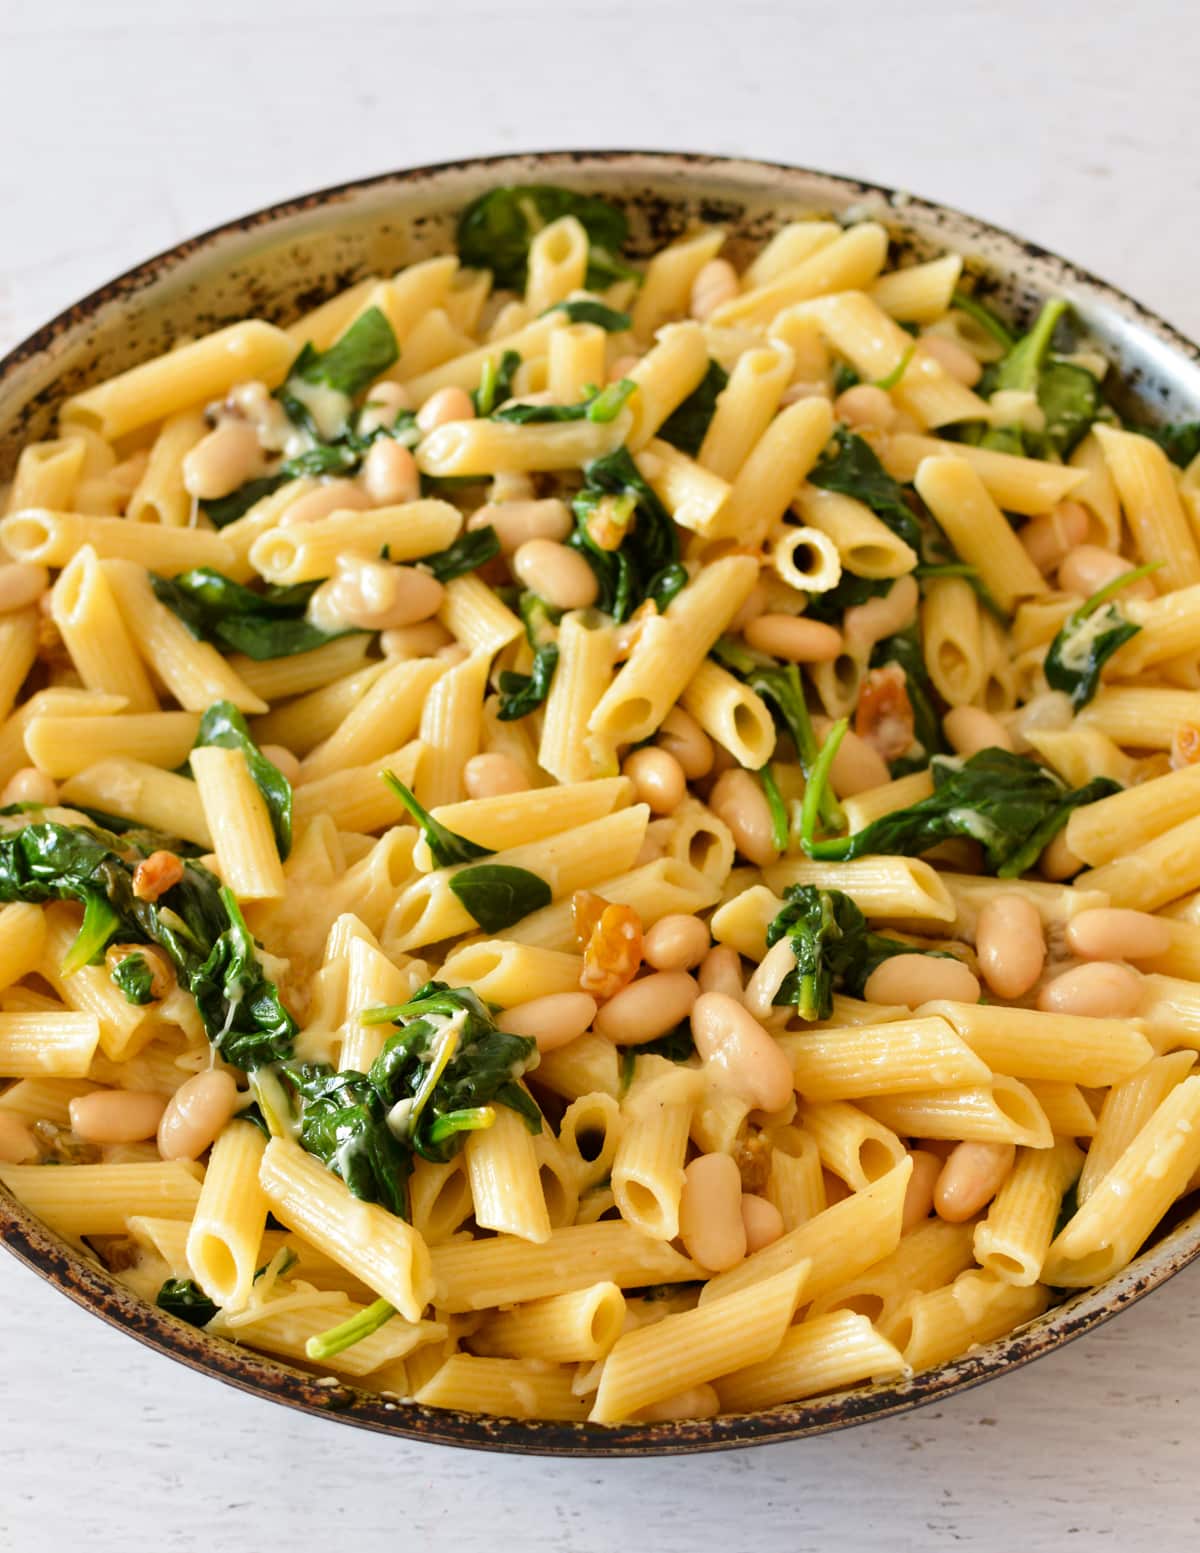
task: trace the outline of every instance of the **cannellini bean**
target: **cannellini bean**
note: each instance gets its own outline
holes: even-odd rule
[[[647,964],[658,970],[690,970],[699,965],[709,952],[710,936],[707,924],[697,917],[683,914],[671,914],[660,919],[644,935],[643,956]]]
[[[35,1161],[39,1156],[39,1148],[33,1134],[19,1117],[0,1110],[0,1164],[19,1164]]]
[[[720,1401],[717,1391],[712,1385],[705,1383],[693,1387],[640,1409],[636,1415],[638,1420],[644,1422],[665,1422],[683,1419],[702,1419],[714,1417],[720,1412]]]
[[[596,1017],[598,1005],[595,999],[585,993],[568,992],[543,996],[505,1010],[496,1018],[499,1028],[510,1033],[534,1039],[540,1051],[551,1051],[576,1039],[590,1028]]]
[[[890,429],[895,421],[897,410],[887,391],[872,384],[856,384],[844,390],[834,401],[834,412],[837,420],[851,427],[870,426],[885,430]]]
[[[586,560],[578,552],[552,540],[535,539],[527,541],[518,548],[512,558],[512,571],[524,585],[556,608],[565,609],[585,608],[595,603],[598,593],[597,580]]]
[[[925,334],[920,337],[919,348],[922,353],[933,358],[952,376],[968,387],[973,387],[979,380],[982,374],[982,366],[978,359],[962,344],[944,335]]]
[[[1067,971],[1047,983],[1038,994],[1037,1005],[1041,1011],[1104,1018],[1128,1018],[1136,1012],[1142,997],[1142,978],[1139,972],[1118,962],[1095,960]]]
[[[233,387],[226,397],[225,406],[237,416],[253,425],[262,449],[278,452],[283,450],[294,433],[294,428],[281,403],[275,399],[261,380],[250,380]]]
[[[462,387],[452,386],[439,389],[427,399],[418,412],[416,418],[417,424],[422,433],[428,433],[438,427],[451,422],[475,419],[474,404],[469,394]]]
[[[957,959],[914,953],[897,955],[886,960],[868,977],[864,987],[864,997],[869,1002],[914,1007],[929,1000],[942,999],[972,1003],[978,1002],[981,994],[979,982],[967,966]]]
[[[702,993],[719,992],[740,1003],[743,996],[743,988],[740,955],[729,945],[716,945],[709,950],[700,965],[698,973],[698,981]]]
[[[994,716],[979,708],[971,706],[960,706],[951,709],[943,719],[943,732],[956,753],[968,758],[982,749],[993,747],[1012,752],[1014,747],[1012,738],[1007,730]]]
[[[58,789],[54,780],[33,766],[18,769],[4,787],[0,797],[3,804],[30,803],[52,806],[58,802]]]
[[[664,1035],[689,1014],[699,994],[698,982],[685,972],[659,971],[628,984],[602,1006],[595,1020],[595,1032],[619,1045],[638,1045]]]
[[[834,627],[822,622],[784,614],[762,614],[745,627],[743,634],[748,645],[757,650],[793,662],[823,662],[835,660],[843,648],[842,634]]]
[[[652,812],[658,815],[668,815],[673,813],[686,796],[687,790],[685,773],[675,757],[662,748],[646,746],[632,752],[623,763],[622,772],[632,781],[638,801],[648,803]]]
[[[102,1090],[73,1098],[69,1104],[71,1130],[84,1141],[99,1144],[115,1144],[136,1142],[155,1136],[167,1102],[164,1096],[154,1093],[117,1090]]]
[[[277,744],[261,745],[260,753],[270,760],[293,787],[298,783],[301,773],[300,761],[288,748]]]
[[[879,750],[870,742],[852,730],[846,731],[830,769],[830,781],[836,795],[841,799],[887,784],[891,779],[887,764]]]
[[[364,461],[361,473],[362,481],[373,504],[380,506],[409,503],[417,500],[420,494],[420,476],[411,451],[392,439],[384,437],[377,440],[371,445]]]
[[[1073,953],[1087,960],[1136,960],[1158,956],[1166,952],[1171,945],[1171,931],[1168,922],[1148,913],[1122,908],[1097,908],[1081,912],[1070,920],[1065,929],[1066,943]]]
[[[943,1167],[943,1159],[936,1154],[920,1149],[911,1150],[912,1171],[906,1191],[902,1213],[901,1234],[906,1233],[928,1218],[933,1209],[935,1185]]]
[[[319,587],[309,601],[308,617],[323,629],[338,629],[338,623],[370,630],[403,627],[427,620],[441,607],[445,591],[443,585],[431,575],[417,568],[345,555],[339,561],[338,573]]]
[[[380,648],[385,657],[409,658],[433,656],[443,648],[454,643],[453,635],[438,621],[430,619],[410,626],[394,628],[384,631],[380,637]]]
[[[502,552],[510,555],[524,544],[535,539],[561,541],[567,538],[573,528],[573,521],[566,503],[558,497],[538,500],[510,500],[489,503],[473,512],[466,525],[469,532],[490,526],[495,530]]]
[[[16,611],[36,602],[45,594],[49,584],[49,574],[46,567],[32,563],[0,564],[0,614]]]
[[[886,594],[866,601],[847,610],[843,618],[842,627],[846,650],[857,656],[865,656],[877,642],[903,629],[914,618],[919,602],[919,589],[915,578],[908,574],[897,579]]]
[[[742,1216],[741,1176],[736,1163],[729,1154],[710,1153],[698,1156],[686,1167],[679,1206],[680,1235],[687,1253],[705,1269],[716,1273],[731,1267],[745,1259],[748,1238]]]
[[[410,408],[409,396],[402,386],[391,381],[382,381],[376,383],[370,390],[360,415],[357,429],[363,437],[382,427],[393,427],[400,411]]]
[[[1084,544],[1077,546],[1067,554],[1059,566],[1058,583],[1063,590],[1087,596],[1134,568],[1127,559],[1095,545]],[[1154,598],[1154,590],[1149,578],[1142,578],[1122,590],[1123,597]]]
[[[1052,571],[1070,551],[1083,544],[1089,529],[1089,517],[1087,509],[1077,501],[1063,500],[1051,512],[1032,519],[1023,526],[1017,536],[1037,568],[1046,574]]]
[[[1084,861],[1075,854],[1068,843],[1064,829],[1043,849],[1038,862],[1038,870],[1044,878],[1056,882],[1072,878],[1084,868]]]
[[[1012,1170],[1015,1160],[1015,1148],[1012,1143],[960,1142],[946,1160],[936,1180],[933,1197],[934,1206],[939,1217],[951,1223],[965,1222],[981,1210],[996,1194]]]
[[[464,764],[463,781],[468,798],[479,799],[527,791],[531,785],[523,770],[511,756],[499,751],[483,753],[472,757]]]
[[[752,773],[740,768],[725,772],[718,778],[709,795],[708,804],[711,811],[729,827],[737,849],[748,861],[760,867],[768,866],[778,860],[780,854],[774,840],[771,812],[761,785]]]
[[[264,461],[256,427],[251,422],[238,418],[227,418],[197,443],[184,457],[182,468],[184,487],[191,496],[204,501],[226,496],[263,470]]]
[[[318,521],[336,511],[345,510],[364,510],[372,504],[368,492],[353,480],[340,478],[326,481],[315,489],[299,497],[282,512],[278,520],[280,527],[290,527]]]
[[[715,1085],[748,1101],[753,1107],[770,1112],[782,1109],[794,1092],[792,1069],[784,1051],[738,1001],[724,993],[715,991],[702,993],[692,1009],[691,1024],[694,1042]]]
[[[976,947],[979,967],[990,989],[1000,997],[1014,999],[1021,997],[1033,987],[1042,973],[1046,955],[1046,945],[1041,918],[1035,906],[1025,897],[1014,893],[989,900],[980,909],[976,929]]]
[[[184,1083],[169,1100],[159,1122],[157,1137],[159,1152],[164,1160],[194,1160],[209,1147],[233,1115],[239,1099],[236,1083],[228,1070],[215,1069],[195,1075]]]
[[[744,1193],[741,1200],[742,1219],[746,1237],[746,1253],[751,1254],[779,1239],[784,1232],[784,1221],[778,1208],[767,1199],[756,1194]]]
[[[659,728],[655,741],[658,746],[672,755],[679,764],[688,780],[697,780],[709,774],[713,767],[714,753],[713,744],[696,720],[681,708],[675,707],[667,714]]]
[[[718,308],[738,295],[740,284],[737,272],[727,260],[716,258],[706,263],[697,273],[691,288],[689,311],[692,318],[703,322],[709,318]]]

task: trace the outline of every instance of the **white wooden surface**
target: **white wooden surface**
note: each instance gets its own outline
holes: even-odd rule
[[[799,0],[506,0],[206,0],[60,0],[56,6],[0,0],[0,347],[118,270],[194,231],[285,195],[390,167],[489,151],[561,146],[639,146],[736,152],[849,172],[958,204],[1078,259],[1200,336],[1195,260],[1200,227],[1194,120],[1200,50],[1192,0],[1144,0],[1139,7],[1047,0],[862,0],[838,8]],[[934,1410],[822,1440],[704,1459],[606,1464],[520,1461],[403,1445],[286,1413],[173,1367],[105,1328],[0,1256],[0,1549],[15,1553],[79,1542],[101,1553],[139,1541],[164,1552],[326,1544],[368,1553],[442,1537],[462,1552],[745,1549],[814,1553],[876,1537],[893,1549],[1174,1550],[1193,1539],[1200,1514],[1194,1483],[1200,1401],[1192,1352],[1200,1334],[1200,1272],[1192,1271],[1103,1331],[1028,1369]]]

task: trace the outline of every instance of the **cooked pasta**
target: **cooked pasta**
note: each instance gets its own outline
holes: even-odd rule
[[[592,1424],[766,1408],[947,1362],[1125,1267],[1200,1175],[1200,781],[1200,593],[1186,488],[1154,435],[1122,423],[1071,346],[1065,304],[1051,301],[1023,338],[996,317],[973,354],[957,254],[889,270],[882,224],[793,221],[737,273],[716,227],[689,234],[636,270],[594,250],[596,213],[565,191],[495,189],[462,223],[460,252],[361,280],[285,329],[250,318],[75,394],[54,433],[19,456],[0,534],[0,1183],[76,1246],[211,1335],[423,1405]],[[519,258],[487,248],[492,232],[527,233]]]

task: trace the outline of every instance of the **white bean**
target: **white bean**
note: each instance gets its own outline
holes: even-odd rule
[[[230,1119],[238,1103],[238,1090],[232,1075],[224,1069],[216,1069],[195,1075],[184,1083],[169,1100],[159,1122],[157,1137],[159,1152],[164,1160],[194,1160],[209,1147]]]
[[[780,1110],[794,1094],[792,1067],[783,1050],[739,1002],[722,992],[704,992],[692,1008],[691,1023],[694,1042],[716,1087],[738,1095],[757,1108],[769,1112]]]
[[[510,1033],[534,1039],[539,1051],[552,1051],[576,1039],[591,1027],[597,1013],[597,1001],[587,994],[567,992],[546,995],[512,1007],[502,1012],[497,1019],[498,1028]]]
[[[1000,997],[1014,999],[1021,997],[1033,987],[1042,973],[1046,955],[1046,943],[1040,914],[1028,898],[1014,893],[997,897],[984,903],[979,913],[976,928],[976,948],[980,969],[990,989]]]
[[[532,539],[522,544],[512,556],[512,571],[522,583],[552,606],[563,610],[585,608],[595,603],[598,595],[597,580],[586,560],[578,552],[552,540]]]
[[[1169,949],[1172,937],[1170,923],[1147,912],[1116,908],[1097,908],[1081,912],[1070,920],[1065,931],[1066,943],[1073,953],[1087,960],[1138,960],[1162,955]]]
[[[747,1237],[742,1215],[742,1185],[738,1166],[729,1154],[710,1153],[698,1156],[686,1167],[679,1206],[680,1237],[688,1254],[706,1270],[717,1273],[743,1261],[747,1250]]]
[[[595,1018],[595,1032],[618,1045],[638,1045],[658,1038],[672,1029],[689,1014],[699,994],[697,982],[685,972],[660,971],[630,983],[604,1004]]]

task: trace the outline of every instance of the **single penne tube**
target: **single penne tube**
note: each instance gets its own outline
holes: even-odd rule
[[[384,375],[385,380],[396,381],[404,374],[426,374],[471,352],[476,342],[457,325],[446,308],[437,306],[424,314],[414,325],[404,341],[401,358]]]
[[[393,562],[412,561],[446,548],[457,537],[462,525],[461,514],[446,501],[421,500],[364,511],[354,510],[337,511],[316,521],[268,530],[254,541],[249,552],[251,565],[266,581],[282,585],[326,578],[334,572],[339,557],[347,553],[375,557],[385,549]]]
[[[412,1223],[430,1247],[446,1243],[462,1228],[473,1212],[472,1194],[462,1154],[443,1165],[416,1158],[409,1183],[409,1202]]]
[[[995,1005],[939,1001],[922,1005],[920,1013],[944,1017],[992,1071],[1014,1077],[1059,1080],[1091,1086],[1109,1085],[1136,1072],[1154,1053],[1147,1039],[1130,1021],[1042,1012]]]
[[[1103,891],[1113,906],[1151,912],[1200,886],[1200,814],[1188,819],[1109,861],[1078,876],[1081,888]]]
[[[539,315],[583,286],[588,262],[588,234],[578,219],[572,216],[564,216],[542,228],[531,240],[528,251],[525,302],[532,314]]]
[[[608,1280],[574,1292],[534,1301],[490,1314],[473,1337],[473,1347],[483,1354],[500,1357],[537,1359],[550,1363],[573,1363],[601,1359],[609,1352],[621,1333],[626,1307],[624,1295],[616,1284]]]
[[[859,1192],[814,1215],[810,1220],[746,1258],[742,1263],[708,1280],[700,1295],[701,1308],[711,1301],[718,1301],[807,1259],[813,1265],[803,1294],[806,1300],[814,1300],[858,1275],[894,1251],[899,1243],[904,1198],[913,1165],[907,1155],[897,1166]]]
[[[1160,568],[1153,576],[1154,585],[1165,593],[1200,583],[1200,555],[1181,501],[1171,464],[1163,450],[1149,438],[1098,423],[1093,428],[1143,562],[1158,562]]]
[[[159,703],[145,668],[124,625],[117,601],[104,575],[94,548],[85,544],[63,569],[50,595],[51,614],[84,687],[124,697],[130,713],[155,713]]]
[[[440,823],[478,845],[495,851],[536,841],[604,817],[630,805],[634,796],[632,783],[625,777],[586,781],[434,806],[433,817]],[[418,851],[415,861],[418,868],[429,866]]]
[[[828,247],[845,230],[835,222],[807,217],[786,224],[775,233],[745,269],[742,280],[747,287],[761,287],[802,263],[818,250]]]
[[[723,1411],[735,1413],[752,1412],[870,1380],[877,1382],[903,1375],[906,1366],[901,1353],[874,1328],[866,1316],[845,1309],[791,1326],[773,1355],[721,1378],[717,1387]]]
[[[1047,585],[973,466],[961,458],[937,455],[924,460],[913,477],[916,488],[964,561],[974,566],[1003,609],[1011,612],[1018,599],[1045,593]]]
[[[297,1144],[277,1136],[265,1147],[259,1178],[271,1213],[282,1223],[353,1273],[369,1288],[392,1304],[406,1320],[416,1323],[435,1292],[429,1250],[411,1226],[378,1205],[354,1198],[342,1181]]]
[[[788,859],[763,870],[763,876],[770,888],[780,894],[790,885],[814,885],[819,888],[843,890],[867,916],[946,922],[954,919],[954,906],[944,877],[922,860],[874,855],[845,863],[826,863],[804,859]]]
[[[842,805],[849,833],[853,833],[886,814],[908,807],[931,795],[933,791],[932,775],[927,771],[919,771],[842,799]]]
[[[453,950],[442,964],[439,977],[452,986],[470,986],[487,1002],[507,1009],[538,998],[579,990],[583,961],[581,955],[540,948],[503,939],[492,939],[465,944]]]
[[[725,239],[724,228],[707,226],[696,233],[661,250],[653,256],[646,268],[632,311],[633,334],[641,341],[650,341],[660,326],[671,318],[681,316],[687,312],[693,282],[703,266],[717,255]]]
[[[716,407],[697,456],[697,462],[723,481],[730,482],[735,479],[753,448],[765,432],[779,407],[784,392],[791,381],[795,360],[793,351],[781,342],[748,350],[739,356],[725,388],[718,397]]]
[[[547,363],[549,391],[554,403],[571,404],[581,402],[590,388],[605,381],[606,333],[598,325],[582,323],[556,330],[550,335]]]
[[[1095,776],[1106,776],[1124,786],[1133,785],[1138,772],[1135,760],[1098,729],[1077,726],[1065,731],[1029,730],[1028,740],[1036,752],[1071,787],[1083,786]]]
[[[705,659],[682,693],[680,704],[740,765],[755,771],[767,763],[775,749],[776,729],[769,709],[757,693],[711,659]]]
[[[297,826],[327,816],[339,830],[365,834],[402,823],[409,817],[403,803],[380,778],[381,771],[390,770],[405,784],[411,786],[421,753],[420,743],[412,741],[399,749],[392,751],[365,765],[346,768],[302,784],[294,793],[294,815]]]
[[[771,420],[742,463],[732,483],[730,494],[704,538],[735,538],[740,545],[756,548],[783,518],[803,480],[807,477],[833,433],[833,413],[828,400],[815,396],[788,406]]]
[[[467,762],[479,751],[482,734],[482,712],[492,654],[479,650],[441,675],[424,696],[418,735],[423,750],[416,771],[416,796],[426,808],[455,804],[464,797],[463,771]]]
[[[285,894],[285,880],[269,810],[253,778],[243,751],[212,746],[192,750],[190,763],[215,849],[220,877],[240,900],[277,900]]]
[[[631,653],[592,712],[588,722],[590,733],[608,747],[637,742],[653,733],[689,683],[709,651],[747,597],[757,578],[758,566],[750,556],[735,555],[715,561],[673,599],[665,614],[648,620]]]
[[[1025,516],[1035,516],[1050,512],[1063,499],[1078,492],[1085,477],[1082,472],[1069,466],[1031,459],[965,443],[955,443],[909,433],[897,433],[886,437],[881,448],[881,458],[892,477],[907,483],[911,482],[924,459],[931,456],[954,456],[963,458],[973,467],[996,504],[1004,510]]]
[[[451,1314],[508,1306],[588,1288],[598,1282],[610,1281],[622,1288],[695,1280],[700,1274],[696,1264],[667,1243],[652,1239],[619,1219],[555,1229],[545,1243],[535,1244],[507,1235],[434,1247],[431,1254],[438,1310]]]
[[[770,1170],[764,1194],[779,1211],[786,1233],[796,1229],[825,1209],[827,1202],[819,1152],[812,1137],[799,1129],[788,1129],[786,1147],[781,1141],[780,1133],[775,1133],[770,1160]]]
[[[267,1141],[259,1128],[247,1122],[231,1122],[212,1146],[187,1243],[187,1259],[193,1276],[202,1288],[224,1311],[237,1311],[247,1303],[254,1281],[267,1214],[267,1201],[259,1182],[259,1169]]]
[[[506,1106],[496,1105],[494,1121],[488,1128],[469,1134],[464,1152],[466,1171],[471,1190],[475,1220],[480,1226],[540,1245],[550,1238],[551,1227],[532,1137],[523,1118]]]
[[[854,1191],[861,1191],[893,1170],[907,1158],[907,1152],[902,1142],[888,1128],[856,1106],[842,1101],[830,1101],[823,1103],[805,1103],[799,1113],[799,1120],[816,1144],[824,1167],[840,1178]]]
[[[700,1306],[693,1310],[671,1314],[652,1326],[636,1328],[620,1337],[604,1363],[595,1402],[588,1416],[592,1423],[614,1423],[653,1403],[728,1373],[764,1362],[779,1348],[790,1325],[810,1270],[810,1263],[802,1262],[728,1296],[720,1307]]]
[[[171,575],[203,565],[233,576],[240,570],[235,553],[216,531],[193,528],[182,529],[132,523],[121,517],[93,516],[39,509],[25,509],[0,520],[0,542],[16,561],[62,568],[86,545],[100,558],[136,561],[158,573]]]
[[[914,1292],[924,1292],[944,1286],[973,1264],[973,1223],[951,1224],[934,1217],[908,1230],[891,1253],[846,1282],[834,1288],[812,1302],[807,1317],[811,1320],[836,1310],[860,1311],[881,1327]]]
[[[173,770],[186,762],[201,723],[198,712],[153,712],[105,717],[39,716],[30,721],[25,733],[26,750],[36,767],[57,779],[71,777],[104,759],[123,756],[142,764]]]
[[[35,693],[0,725],[0,782],[7,783],[16,772],[30,762],[24,741],[25,733],[31,722],[40,715],[79,715],[102,717],[122,711],[126,704],[123,697],[69,687],[53,687]],[[4,638],[0,632],[0,646]]]
[[[1046,1284],[1072,1288],[1103,1283],[1131,1261],[1170,1205],[1182,1194],[1200,1163],[1200,1077],[1186,1077],[1168,1093],[1050,1245],[1041,1274]]]
[[[898,577],[912,571],[918,560],[916,553],[884,524],[865,504],[852,497],[805,484],[800,487],[795,504],[805,523],[830,537],[836,547],[843,569],[856,575],[873,579]]]
[[[441,255],[406,266],[389,279],[376,282],[358,298],[353,317],[358,318],[368,307],[377,306],[386,316],[404,356],[407,339],[428,312],[448,304],[451,288],[461,276],[457,255]],[[326,344],[330,343],[343,331],[340,326]],[[294,337],[299,325],[294,325],[290,331]],[[357,293],[360,287],[350,288]]]
[[[679,1234],[679,1206],[684,1180],[684,1165],[692,1116],[703,1087],[703,1079],[696,1070],[647,1058],[637,1062],[635,1077],[621,1109],[624,1125],[615,1153],[611,1174],[613,1195],[623,1220],[652,1238],[670,1242]]]
[[[966,1271],[947,1288],[911,1296],[886,1325],[884,1335],[898,1348],[908,1371],[922,1371],[964,1355],[969,1349],[1006,1334],[1044,1312],[1050,1295],[1044,1286],[1020,1287],[998,1279],[992,1273]]]
[[[1200,809],[1200,766],[1187,766],[1074,810],[1067,825],[1067,841],[1074,853],[1094,868],[1124,857],[1189,821]]]
[[[0,1183],[50,1228],[67,1237],[123,1234],[130,1216],[140,1215],[191,1220],[200,1195],[203,1168],[194,1162],[175,1161],[154,1163],[77,1165],[53,1170],[40,1165],[0,1166]]]
[[[588,720],[613,680],[615,652],[614,633],[598,614],[590,611],[571,611],[563,616],[558,633],[558,660],[546,701],[536,764],[561,783],[580,784],[616,771],[614,752],[593,745],[587,730]]]
[[[683,801],[670,818],[670,823],[663,838],[666,857],[687,865],[699,872],[717,889],[723,889],[732,871],[735,855],[733,836],[728,827],[698,800],[690,798]]]
[[[240,654],[231,654],[229,664],[251,690],[269,703],[291,697],[301,698],[307,693],[328,688],[357,672],[382,672],[385,662],[364,665],[370,638],[368,632],[354,632],[335,638],[308,652],[278,659],[254,660]]]
[[[1025,1082],[1046,1116],[1055,1138],[1092,1138],[1097,1131],[1097,1117],[1079,1085],[1057,1080],[1029,1080]]]
[[[847,1100],[874,1094],[892,1094],[937,1087],[963,1087],[989,1081],[990,1070],[943,1018],[925,1017],[842,1030],[783,1035],[778,1042],[792,1062],[797,1090],[811,1101]]]
[[[749,959],[761,961],[767,952],[766,933],[771,922],[784,907],[783,899],[761,883],[742,890],[719,906],[710,920],[710,930],[716,943],[730,946]]]
[[[840,580],[842,568],[836,545],[830,537],[817,528],[781,523],[768,534],[766,541],[766,557],[779,577],[791,588],[800,592],[819,593],[834,589]],[[819,676],[834,669],[828,661],[813,665],[812,675],[828,712],[831,698],[821,690]]]
[[[472,652],[496,652],[523,634],[522,620],[501,601],[489,586],[473,574],[452,579],[446,586],[444,597],[437,618],[456,638]]]
[[[560,1123],[558,1144],[576,1178],[580,1190],[595,1188],[608,1182],[619,1142],[625,1128],[625,1121],[616,1098],[602,1091],[596,1091],[576,1097],[567,1107]]]
[[[920,611],[921,640],[927,669],[935,687],[944,700],[952,707],[971,705],[981,693],[985,672],[979,600],[976,593],[963,577],[931,578],[926,584]]]
[[[465,1353],[454,1353],[414,1392],[413,1399],[418,1405],[482,1413],[501,1417],[546,1419],[579,1423],[587,1417],[587,1401],[576,1395],[572,1387],[573,1371],[565,1368],[551,1369],[537,1361],[473,1356]]]
[[[438,478],[457,478],[534,471],[576,469],[621,447],[630,435],[631,414],[625,409],[610,422],[584,420],[522,425],[488,419],[453,421],[437,427],[423,438],[415,453],[421,473]]]
[[[676,914],[692,915],[715,904],[720,897],[720,888],[707,876],[687,862],[674,858],[661,858],[619,875],[604,877],[587,886],[610,902],[630,906],[637,912],[645,929],[665,916]],[[570,901],[562,900],[526,917],[506,930],[507,936],[520,942],[551,949],[568,950],[577,947]]]
[[[14,902],[0,906],[0,989],[10,986],[35,971],[41,961],[46,935],[45,919],[41,908],[29,903]]]
[[[194,504],[193,498],[184,483],[183,464],[185,457],[210,430],[201,410],[191,408],[165,418],[151,448],[145,471],[129,500],[125,517],[134,522],[157,523],[176,528],[190,526]]]
[[[472,390],[478,386],[484,365],[490,360],[495,366],[506,351],[515,351],[525,361],[546,354],[550,333],[567,324],[566,314],[555,310],[502,337],[465,352],[428,370],[421,370],[415,376],[407,372],[403,356],[396,369],[396,376],[404,384],[412,402],[418,406],[441,388],[452,386]]]
[[[155,597],[146,568],[127,559],[103,560],[102,571],[114,593],[124,621],[146,666],[153,671],[185,710],[204,713],[216,700],[228,700],[245,713],[266,712],[267,704],[244,684],[215,647],[195,639],[181,620]],[[148,526],[138,525],[136,532],[145,532]]]
[[[262,717],[252,720],[251,731],[259,745],[270,744],[281,745],[300,758],[309,755],[339,729],[368,691],[389,667],[388,660],[379,660],[320,687],[299,695]]]
[[[0,719],[7,717],[37,656],[39,631],[37,614],[34,608],[0,616]]]
[[[208,849],[212,847],[212,836],[199,790],[190,779],[142,762],[113,756],[85,768],[66,779],[59,790],[63,800],[112,813]]]
[[[1071,467],[1081,472],[1083,477],[1072,493],[1073,497],[1084,505],[1098,522],[1103,533],[1106,548],[1119,551],[1123,522],[1120,500],[1099,439],[1090,431],[1071,454],[1069,461]]]
[[[654,437],[636,454],[635,463],[639,471],[658,496],[676,523],[698,534],[710,533],[729,497],[731,488],[727,482],[667,442]]]
[[[93,1012],[0,1012],[0,1074],[7,1078],[46,1077],[72,1078],[87,1076],[100,1039],[99,1021]]]
[[[1048,1121],[1030,1090],[1023,1083],[1006,1076],[995,1076],[990,1086],[932,1090],[921,1093],[863,1099],[862,1108],[893,1132],[909,1137],[966,1141],[1009,1142],[1033,1148],[1049,1148],[1054,1141]]]
[[[899,322],[932,323],[942,317],[950,306],[954,291],[962,272],[963,260],[959,254],[949,254],[937,259],[894,270],[876,280],[869,289],[868,296],[884,311]]]
[[[1169,750],[1178,727],[1185,723],[1200,725],[1200,693],[1186,689],[1162,688],[1156,685],[1102,685],[1094,698],[1078,715],[1078,723],[1098,729],[1118,744],[1136,749]]]
[[[628,404],[632,422],[624,438],[631,453],[635,453],[644,447],[670,415],[700,384],[708,368],[708,350],[703,330],[697,322],[690,320],[666,325],[657,332],[655,345],[632,366],[627,376],[637,387]]]
[[[1077,1200],[1082,1206],[1168,1095],[1193,1071],[1197,1054],[1192,1051],[1176,1051],[1153,1059],[1136,1072],[1110,1088],[1101,1106],[1093,1140],[1089,1148],[1077,1182]]]
[[[339,1060],[340,1068],[366,1073],[381,1053],[391,1033],[388,1026],[366,1023],[362,1016],[369,1010],[406,1002],[414,989],[409,973],[397,965],[371,942],[365,939],[358,939],[350,944],[347,959],[344,994],[344,1019]]]
[[[304,783],[312,782],[350,768],[376,763],[387,752],[404,744],[417,733],[429,695],[449,667],[443,659],[427,658],[397,661],[384,668],[351,707],[339,725],[301,762]]]
[[[1072,1141],[1060,1139],[1051,1149],[1019,1151],[1015,1167],[992,1202],[985,1218],[974,1230],[974,1250],[980,1266],[1004,1282],[1023,1287],[1038,1283],[1065,1192],[1076,1178],[1085,1157]]]
[[[254,570],[249,560],[249,552],[255,542],[265,533],[278,527],[289,509],[303,497],[311,494],[320,488],[317,479],[310,477],[291,480],[253,504],[243,516],[221,529],[221,537],[237,557],[238,567],[237,580],[248,580],[254,577]]]
[[[1175,590],[1154,600],[1129,599],[1124,602],[1123,611],[1129,621],[1140,627],[1138,635],[1126,642],[1110,660],[1110,672],[1116,677],[1133,679],[1150,667],[1187,654],[1194,655],[1200,648],[1200,583]]]
[[[545,882],[554,898],[569,897],[575,890],[587,888],[606,876],[609,867],[629,868],[641,847],[649,812],[645,805],[636,805],[566,832],[499,852],[485,859],[487,866],[516,868],[535,873]],[[472,930],[476,922],[450,885],[461,868],[441,868],[414,881],[398,896],[385,929],[385,944],[394,949],[409,950]]]
[[[84,467],[87,449],[82,439],[71,437],[32,443],[21,450],[8,494],[6,512],[10,513],[33,507],[69,511]]]
[[[614,1044],[593,1034],[584,1034],[566,1045],[542,1054],[538,1067],[538,1084],[569,1101],[594,1093],[601,1093],[614,1099],[623,1092],[621,1062]]]
[[[713,315],[713,322],[725,326],[740,324],[766,325],[784,308],[824,294],[853,291],[870,284],[884,267],[888,244],[887,231],[878,223],[866,221],[851,227],[828,243],[821,242],[807,257],[763,285],[753,288],[719,307]]]

